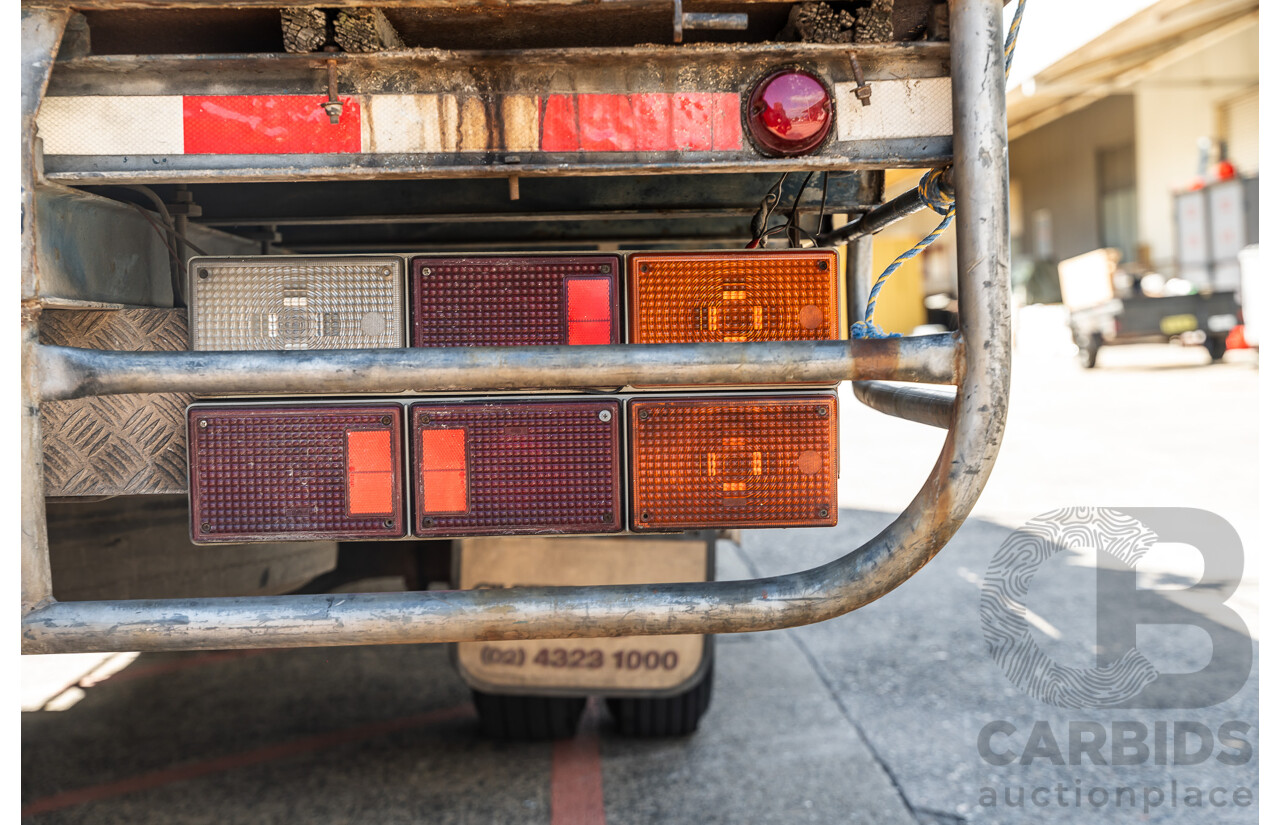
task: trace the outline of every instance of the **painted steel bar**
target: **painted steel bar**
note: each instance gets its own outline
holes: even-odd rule
[[[206,394],[393,393],[412,391],[472,391],[570,389],[611,386],[662,386],[809,383],[883,379],[930,383],[954,383],[957,337],[950,333],[906,338],[850,341],[521,347],[483,347],[285,352],[119,352],[52,346],[39,346],[43,399],[60,400],[96,395],[161,392]]]
[[[1007,171],[1000,0],[952,0],[953,100],[956,113],[956,184],[960,213],[957,229],[962,366],[952,427],[936,464],[916,497],[892,524],[864,545],[826,565],[793,574],[755,580],[675,584],[275,597],[271,598],[51,603],[26,614],[22,641],[27,652],[187,649],[464,641],[469,640],[738,632],[771,629],[820,621],[849,612],[887,594],[928,563],[966,518],[989,476],[1003,435],[1009,385],[1010,339]]]
[[[864,404],[882,413],[914,422],[945,429],[950,428],[954,407],[954,394],[948,391],[919,387],[901,386],[879,381],[854,381],[852,387],[854,396]]]

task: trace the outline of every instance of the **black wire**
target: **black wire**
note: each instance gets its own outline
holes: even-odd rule
[[[795,197],[789,218],[785,226],[789,228],[788,235],[790,246],[794,248],[799,246],[799,233],[803,231],[799,223],[799,211],[803,195],[809,184],[817,171],[810,171],[803,181]]]
[[[181,281],[186,269],[178,253],[171,243],[170,238],[145,208],[139,205],[130,203],[154,229],[164,246],[168,251],[172,260],[176,264],[176,268],[171,268],[171,287],[173,294],[173,303],[175,307],[185,307],[186,303]]]
[[[761,208],[753,219],[752,231],[753,235],[751,245],[758,244],[765,236],[770,218],[780,199],[782,187],[791,172],[785,172],[766,193],[765,197],[762,201]],[[772,202],[770,202],[770,195],[773,195]]]
[[[825,230],[825,210],[827,199],[829,175],[829,171],[823,171],[823,177],[822,194],[821,198],[817,229],[820,235]]]

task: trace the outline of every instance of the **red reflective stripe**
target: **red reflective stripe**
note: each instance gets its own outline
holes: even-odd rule
[[[340,98],[344,105],[339,124],[332,124],[321,105],[328,100],[326,96],[276,95],[250,95],[246,96],[186,96],[183,100],[184,151],[188,154],[292,154],[361,153],[361,108],[357,99],[349,97]]]
[[[543,116],[542,151],[579,151],[579,142],[574,97],[566,95],[552,95],[547,98]]]
[[[578,96],[578,100],[581,147],[583,151],[633,151],[635,142],[634,129],[635,125],[630,98],[626,95],[602,94],[585,94]]]
[[[715,109],[713,128],[713,148],[717,151],[734,151],[741,149],[742,143],[740,100],[738,94],[728,93],[720,93],[713,96]]]
[[[672,149],[671,128],[671,94],[638,94],[631,96],[636,123],[636,132],[635,151],[663,151]]]
[[[611,94],[554,95],[546,98],[543,117],[541,147],[543,151],[605,152],[616,151],[734,151],[742,148],[740,97],[735,93],[644,93],[631,95]]]
[[[672,149],[679,150],[707,151],[713,148],[712,131],[712,113],[714,106],[713,95],[705,93],[677,93],[674,97],[672,108]]]

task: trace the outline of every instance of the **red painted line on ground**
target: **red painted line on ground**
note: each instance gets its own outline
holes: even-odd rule
[[[340,97],[344,107],[339,124],[332,124],[321,104],[329,99],[325,96],[297,95],[229,95],[225,96],[184,96],[183,101],[184,150],[186,154],[282,154],[359,153],[361,149],[361,114],[359,101],[350,97]]]
[[[472,715],[474,706],[467,704],[325,733],[203,761],[183,764],[115,781],[57,794],[35,800],[22,809],[21,816],[26,817],[214,774],[256,764],[287,758],[308,752],[326,749],[356,741],[378,737],[405,729],[428,726]]]
[[[591,700],[576,736],[572,739],[559,741],[554,744],[551,771],[551,825],[605,825],[598,722],[599,718],[597,700]]]
[[[219,651],[137,666],[131,665],[101,680],[94,680],[93,685],[109,682],[115,683],[164,674],[221,662],[263,655],[272,651],[268,649],[247,649]]]

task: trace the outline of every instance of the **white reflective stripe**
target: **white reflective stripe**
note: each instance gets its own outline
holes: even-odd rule
[[[949,78],[913,79],[868,81],[872,91],[870,106],[863,106],[855,96],[856,83],[834,83],[837,108],[837,139],[842,141],[941,136],[952,134],[951,85]]]
[[[49,155],[166,155],[183,154],[183,96],[143,96],[121,97],[73,96],[69,97],[46,97],[39,111],[37,121],[40,136],[44,142],[44,152]]]

